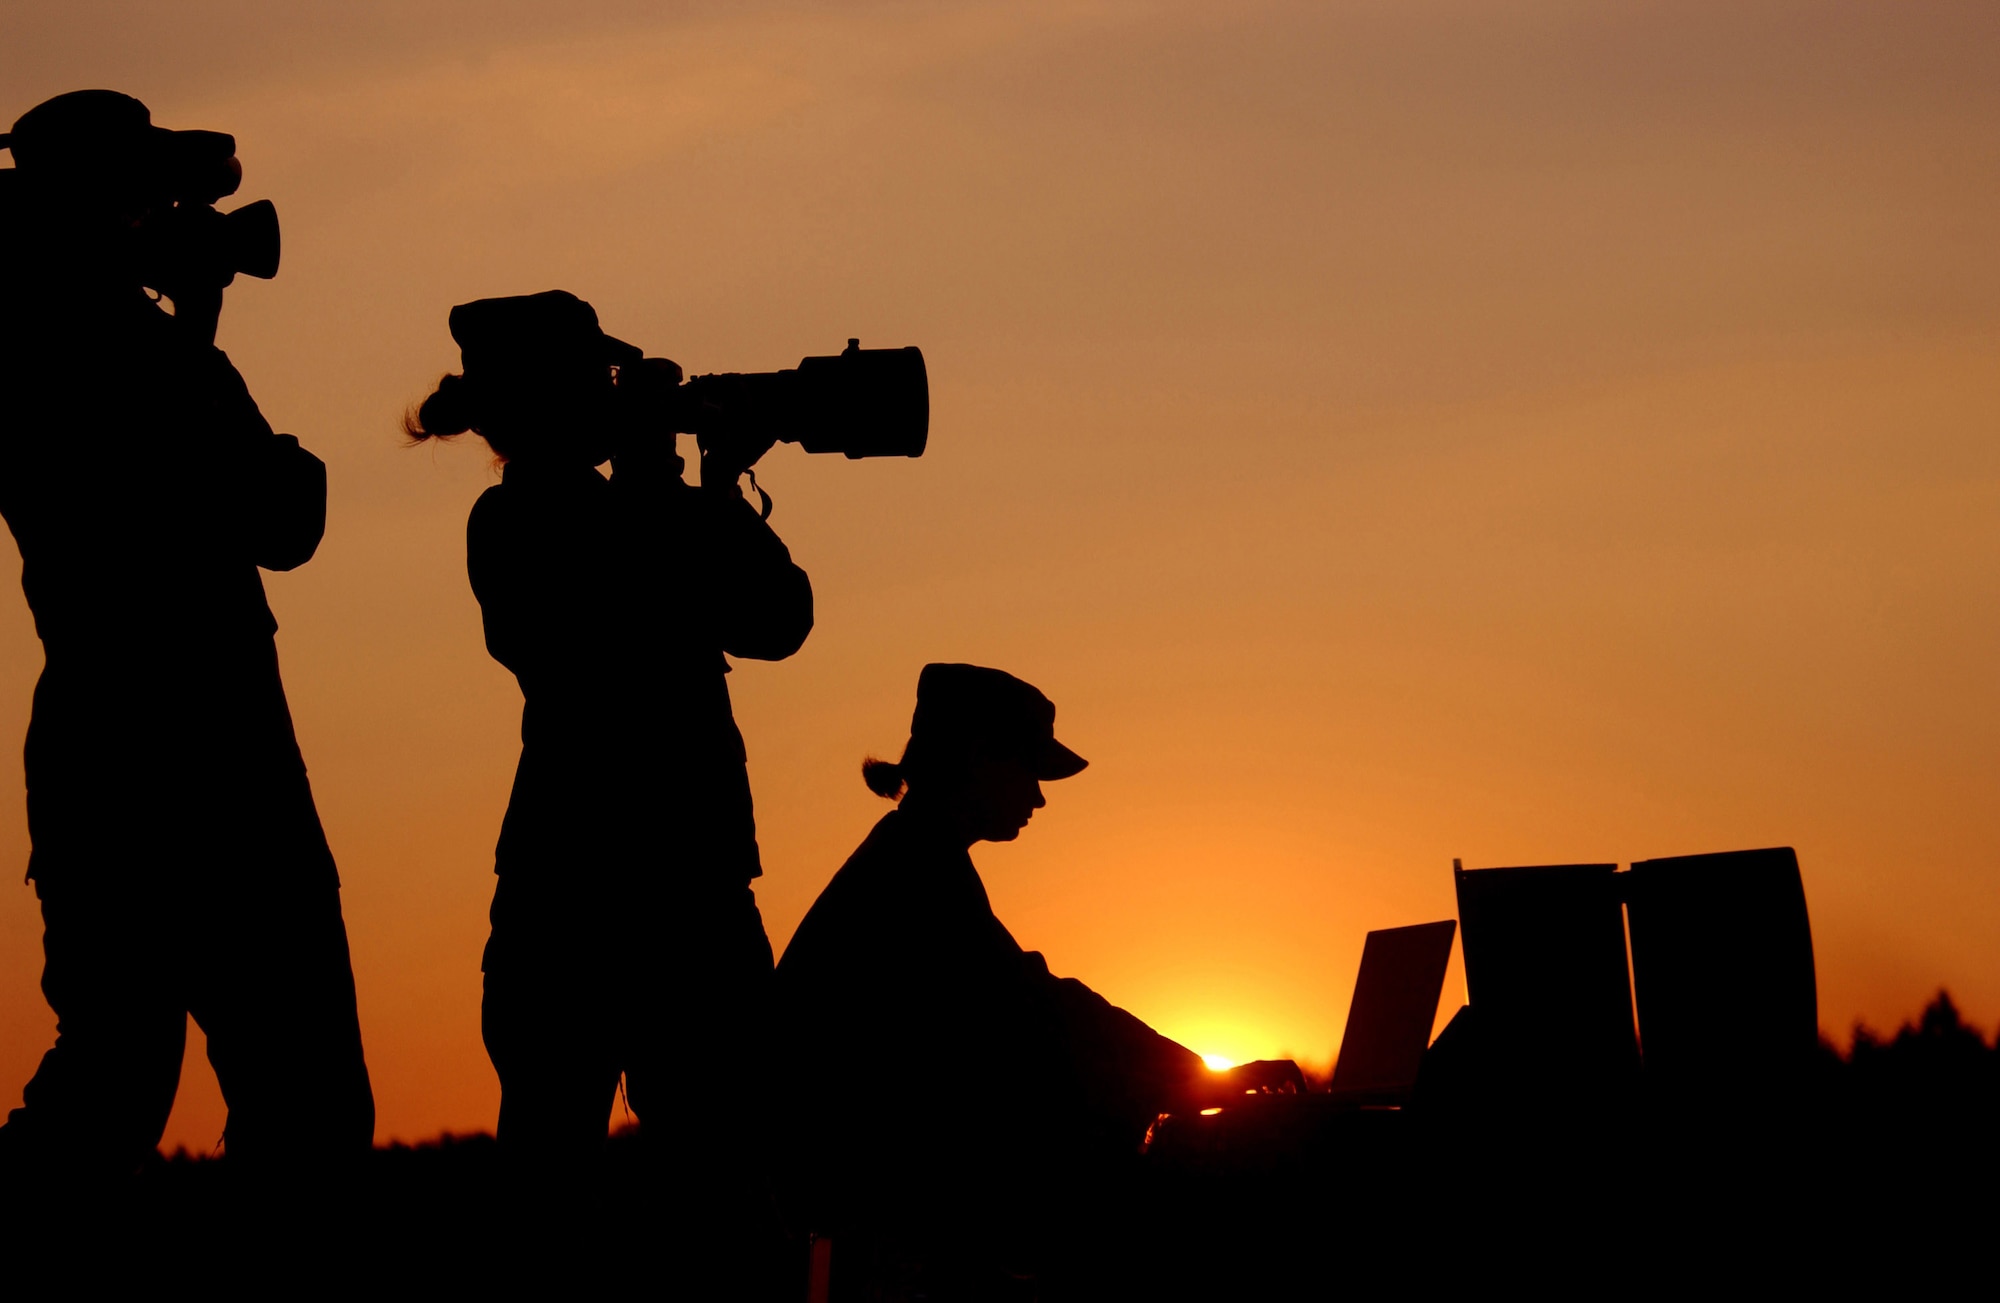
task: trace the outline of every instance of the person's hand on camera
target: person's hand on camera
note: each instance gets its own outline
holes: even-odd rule
[[[683,369],[671,359],[647,357],[618,365],[616,381],[617,389],[638,410],[653,412],[665,411],[674,391],[683,383]]]
[[[176,323],[203,343],[214,343],[226,289],[237,274],[216,227],[225,220],[210,207],[156,201],[132,217],[127,228],[130,254],[145,284],[171,302]]]
[[[700,483],[703,488],[733,491],[744,473],[776,443],[775,436],[732,433],[703,434],[701,441]]]
[[[164,291],[172,305],[174,318],[182,327],[203,343],[212,344],[217,335],[224,294],[223,286],[211,284],[189,284]]]
[[[615,415],[617,452],[613,459],[614,470],[664,474],[679,479],[685,468],[677,449],[672,415],[683,373],[678,364],[665,358],[646,358],[617,367]]]

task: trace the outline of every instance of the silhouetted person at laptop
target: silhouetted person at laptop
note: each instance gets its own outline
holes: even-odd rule
[[[233,1164],[309,1164],[367,1152],[374,1119],[336,873],[293,732],[259,568],[289,570],[312,558],[324,528],[325,467],[290,436],[273,434],[228,358],[211,343],[225,279],[194,261],[161,275],[161,250],[179,220],[197,218],[179,187],[186,168],[235,166],[229,137],[155,128],[143,103],[105,90],[63,95],[32,110],[14,126],[5,220],[8,264],[0,304],[0,506],[23,555],[22,581],[45,651],[25,751],[32,878],[45,921],[43,990],[58,1019],[58,1035],[0,1135],[0,1152],[15,1171],[43,1164],[76,1175],[129,1171],[158,1144],[178,1089],[188,1014],[201,1025],[228,1109],[225,1149]],[[173,297],[173,316],[148,298],[147,285]]]
[[[832,879],[798,928],[777,970],[806,1112],[795,1125],[811,1217],[876,1228],[954,1253],[950,1240],[988,1235],[1033,1257],[1036,1243],[1064,1235],[1132,1157],[1155,1115],[1299,1078],[1290,1063],[1257,1063],[1223,1074],[1075,980],[1054,977],[1040,953],[1023,950],[995,914],[968,852],[979,841],[1012,841],[1045,803],[1040,783],[1078,774],[1087,762],[1053,737],[1054,705],[1031,685],[993,668],[931,663],[921,673],[909,741],[899,763],[868,760],[863,773],[873,792],[901,800]]]
[[[505,463],[501,481],[478,499],[468,525],[468,567],[491,654],[515,674],[524,696],[521,760],[496,851],[497,884],[485,957],[484,1039],[503,1086],[498,1139],[517,1167],[558,1175],[586,1168],[603,1147],[620,1077],[652,1151],[674,1155],[692,1199],[708,1184],[754,1178],[754,1095],[766,1049],[772,955],[750,883],[761,873],[742,738],[732,718],[724,655],[779,660],[799,649],[814,623],[810,581],[736,487],[740,474],[769,444],[710,441],[694,488],[668,434],[632,428],[613,369],[639,370],[640,350],[604,335],[588,302],[554,291],[459,305],[449,319],[464,362],[419,409],[410,432],[418,438],[475,430]],[[596,469],[616,454],[609,479]]]

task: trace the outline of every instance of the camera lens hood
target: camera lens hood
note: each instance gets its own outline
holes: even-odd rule
[[[221,228],[225,262],[233,272],[261,279],[271,279],[277,274],[281,256],[280,228],[274,203],[268,200],[258,200],[223,215]]]

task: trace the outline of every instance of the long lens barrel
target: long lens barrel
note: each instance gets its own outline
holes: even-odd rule
[[[927,444],[929,409],[927,370],[919,348],[864,349],[853,339],[841,354],[804,358],[796,369],[765,373],[726,373],[691,377],[683,388],[682,425],[690,433],[754,433],[797,444],[812,453],[840,453],[849,458],[922,455]]]

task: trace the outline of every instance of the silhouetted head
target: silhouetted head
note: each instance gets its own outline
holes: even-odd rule
[[[59,95],[27,111],[0,140],[14,154],[15,168],[5,174],[8,200],[41,256],[67,260],[82,256],[92,267],[136,278],[147,252],[134,239],[156,215],[168,214],[176,205],[202,209],[237,191],[242,175],[232,135],[212,131],[171,130],[153,125],[148,107],[135,98],[108,90],[84,90]]]
[[[1084,769],[1088,762],[1053,737],[1054,703],[1031,685],[999,670],[965,664],[932,663],[921,672],[909,740],[898,763],[871,758],[863,763],[863,775],[870,789],[948,826],[966,842],[1013,840],[1044,801],[1040,782],[1070,777]]]
[[[404,422],[412,439],[449,437],[469,430],[478,434],[506,461],[598,466],[613,454],[618,416],[613,368],[640,361],[641,350],[603,333],[592,305],[562,290],[479,300],[452,308],[449,329],[461,348],[462,373],[443,376],[436,390]]]

